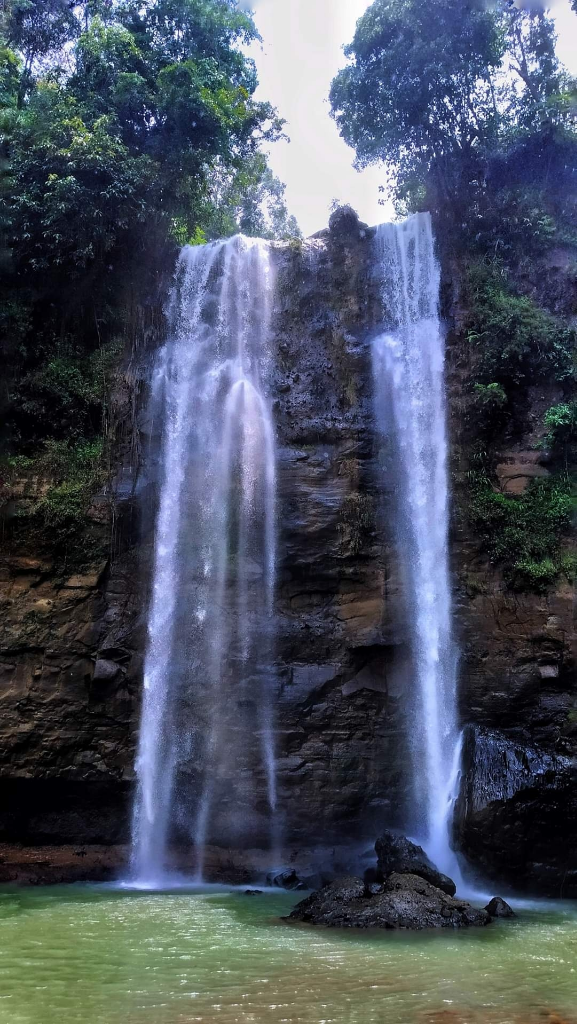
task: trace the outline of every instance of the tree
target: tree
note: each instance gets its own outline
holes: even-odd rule
[[[353,42],[344,50],[350,62],[333,80],[330,97],[332,114],[345,141],[356,149],[359,165],[382,160],[394,173],[401,197],[415,196],[426,180],[433,181],[447,198],[483,172],[483,160],[505,142],[547,120],[564,117],[551,100],[560,92],[562,77],[555,58],[553,24],[545,14],[521,11],[506,1],[490,5],[481,0],[427,0],[376,0],[358,22]]]
[[[206,216],[201,223],[208,237],[212,238],[225,236],[238,232],[257,237],[276,239],[301,238],[301,233],[295,218],[289,215],[284,198],[285,186],[271,171],[264,154],[258,152],[243,160],[237,170],[229,170],[223,167],[214,177]]]
[[[44,61],[56,52],[60,52],[67,42],[79,34],[80,27],[74,12],[74,3],[69,0],[7,0],[7,9],[3,31],[7,45],[22,55],[22,66],[18,96],[19,107],[23,105],[24,100],[33,83],[34,72],[42,69]]]
[[[277,138],[283,125],[270,104],[252,99],[257,82],[253,63],[235,48],[237,43],[255,36],[254,24],[226,0],[149,0],[148,4],[120,3],[117,22],[94,17],[76,45],[75,70],[68,87],[93,117],[113,113],[125,143],[132,152],[145,153],[158,162],[159,204],[170,218],[185,219],[189,233],[194,233],[198,198],[212,187],[214,175],[222,165],[232,169],[255,151],[262,142]]]
[[[40,83],[29,105],[14,126],[11,142],[13,190],[11,208],[15,227],[12,245],[18,267],[26,271],[30,282],[33,274],[51,272],[53,277],[64,271],[68,281],[78,279],[90,263],[103,261],[118,243],[124,232],[132,230],[145,218],[156,168],[146,155],[132,155],[112,127],[110,114],[91,120],[82,116],[82,111],[75,99],[56,83]]]
[[[3,207],[0,223],[0,258],[3,268],[0,320],[12,372],[20,379],[10,387],[15,410],[6,418],[16,439],[35,444],[42,425],[38,385],[52,380],[50,367],[57,365],[71,377],[83,374],[95,349],[115,343],[124,328],[127,281],[145,297],[155,293],[161,270],[166,270],[178,244],[214,231],[260,230],[273,234],[293,231],[283,200],[283,187],[271,173],[258,146],[279,136],[283,124],[270,104],[253,98],[257,83],[255,66],[238,45],[257,36],[253,21],[231,0],[12,0],[2,26],[5,45],[0,49],[1,144],[0,183]]]

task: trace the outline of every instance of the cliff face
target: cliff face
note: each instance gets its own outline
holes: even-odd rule
[[[371,273],[371,236],[353,219],[335,217],[331,232],[302,244],[277,246],[279,303],[274,326],[277,351],[275,389],[279,493],[279,570],[276,654],[279,793],[288,848],[374,839],[382,825],[402,827],[410,795],[405,696],[411,686],[403,595],[387,518],[387,494],[381,493],[374,440],[369,342],[378,320],[378,299]],[[119,844],[127,840],[150,572],[155,469],[151,456],[138,466],[119,445],[114,488],[94,499],[86,527],[101,538],[99,558],[70,575],[31,539],[15,542],[8,520],[1,561],[3,614],[0,626],[0,842],[30,844]],[[459,325],[458,291],[447,266],[448,382],[454,499],[452,551],[457,629],[461,647],[460,685],[462,720],[468,724],[464,756],[465,776],[456,821],[459,842],[472,863],[488,875],[537,890],[577,895],[575,796],[577,729],[573,587],[564,582],[544,593],[514,593],[483,554],[467,518],[467,474],[472,456],[465,426],[467,344]],[[502,454],[500,484],[505,492],[542,471],[528,435]],[[11,490],[9,512],[45,482],[24,479]],[[138,430],[148,443],[152,429],[141,411]],[[119,418],[133,422],[119,386]],[[540,391],[534,395],[535,418],[544,399]]]
[[[117,514],[120,503],[101,493],[87,512],[87,531],[98,537],[99,558],[91,563],[89,557],[80,571],[55,562],[46,539],[40,544],[37,538],[12,540],[9,517],[0,563],[2,578],[2,608],[0,653],[2,723],[0,836],[4,842],[41,843],[117,842],[126,834],[126,799],[132,773],[136,681],[141,663],[143,590],[136,547],[127,546],[110,557],[113,514]],[[7,516],[17,514],[20,504],[36,493],[40,482],[23,479],[14,483],[8,495]]]

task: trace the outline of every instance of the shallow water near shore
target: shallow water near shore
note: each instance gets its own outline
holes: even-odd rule
[[[562,904],[521,911],[517,921],[495,923],[484,929],[430,933],[366,933],[323,930],[278,921],[298,901],[299,895],[267,892],[255,897],[229,890],[137,892],[91,884],[27,889],[0,889],[0,1024],[188,1024],[194,1022],[228,1024],[472,1024],[577,1024],[577,907]]]

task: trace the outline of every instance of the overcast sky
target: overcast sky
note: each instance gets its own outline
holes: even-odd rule
[[[286,197],[290,212],[295,215],[305,236],[327,225],[331,201],[348,202],[359,212],[361,219],[373,224],[391,217],[391,207],[379,205],[379,185],[384,184],[383,170],[375,166],[358,173],[352,166],[354,154],[341,139],[329,114],[328,93],[333,76],[345,62],[341,47],[352,39],[356,22],[371,0],[253,0],[245,5],[251,7],[264,45],[252,46],[251,53],[257,64],[260,84],[258,95],[271,101],[287,121],[286,131],[291,143],[277,143],[270,149],[270,162],[274,171],[286,185]],[[577,17],[570,9],[569,0],[558,0],[553,10],[557,20],[559,39],[558,48],[561,59],[577,74]]]

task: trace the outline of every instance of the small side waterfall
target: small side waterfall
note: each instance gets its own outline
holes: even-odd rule
[[[156,390],[162,387],[163,440],[160,490],[137,768],[131,867],[133,879],[143,885],[160,884],[167,873],[170,841],[175,832],[196,848],[196,877],[202,877],[205,846],[217,815],[219,834],[238,842],[252,831],[268,829],[270,846],[274,846],[276,795],[274,737],[270,673],[275,567],[275,444],[270,402],[267,398],[273,280],[269,246],[264,241],[237,236],[229,240],[182,249],[169,311],[170,339],[160,354],[155,374]]]
[[[457,877],[459,872],[448,838],[458,779],[461,741],[457,724],[456,651],[452,633],[448,548],[448,489],[446,421],[444,387],[444,339],[438,313],[439,279],[430,216],[422,212],[399,224],[384,224],[378,227],[375,241],[378,272],[381,282],[385,330],[373,342],[373,371],[377,427],[390,446],[390,467],[395,489],[393,504],[396,540],[405,583],[415,692],[407,697],[414,786],[414,813],[408,824],[433,861],[445,872]]]

